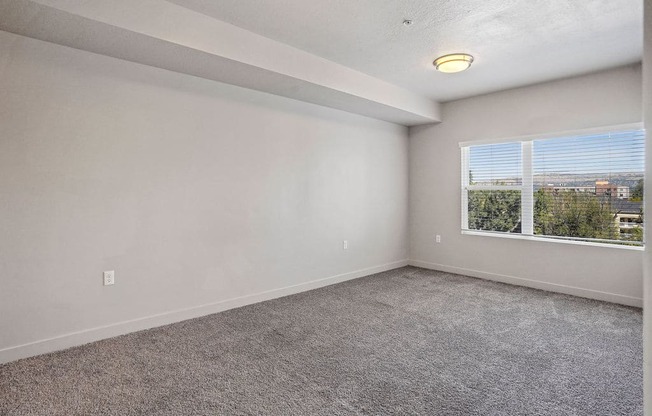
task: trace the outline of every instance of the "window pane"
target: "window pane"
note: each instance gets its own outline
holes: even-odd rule
[[[533,160],[535,204],[534,209],[534,234],[540,235],[587,239],[612,240],[616,242],[643,242],[643,202],[644,152],[644,135],[642,131],[628,131],[608,134],[534,141]]]
[[[468,222],[470,230],[498,231],[500,232],[521,233],[521,192],[513,190],[498,191],[478,190],[470,190],[468,193]]]
[[[469,181],[468,185],[518,185],[522,184],[521,145],[520,141],[507,143],[473,146],[469,148]]]
[[[619,238],[619,230],[612,211],[611,203],[608,198],[604,199],[588,192],[568,190],[554,190],[550,188],[540,188],[535,193],[534,221],[535,233],[539,235],[570,237],[592,239],[600,239],[615,240]]]

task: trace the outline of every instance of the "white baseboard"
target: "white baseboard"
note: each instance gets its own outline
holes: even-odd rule
[[[315,289],[326,286],[401,267],[408,266],[408,259],[394,262],[290,286],[212,303],[163,313],[155,315],[60,335],[52,338],[40,340],[16,346],[0,349],[0,364],[28,357],[56,351],[100,340],[199,317],[243,306]]]
[[[422,268],[469,276],[521,286],[523,286],[582,297],[610,302],[630,306],[643,307],[643,299],[629,296],[576,287],[504,275],[446,265],[439,264],[416,260],[409,260],[409,265]]]

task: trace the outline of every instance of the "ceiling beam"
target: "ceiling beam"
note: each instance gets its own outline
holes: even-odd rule
[[[441,121],[439,103],[394,85],[284,44],[256,34],[171,3],[159,0],[96,0],[92,2],[73,2],[62,0],[0,0],[0,30],[99,54],[313,103],[395,123],[410,126]]]

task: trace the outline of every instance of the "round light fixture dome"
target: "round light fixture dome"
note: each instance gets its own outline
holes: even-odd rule
[[[454,73],[463,71],[469,68],[474,59],[471,55],[467,54],[459,53],[442,56],[436,59],[433,63],[437,70],[441,72],[448,73]]]

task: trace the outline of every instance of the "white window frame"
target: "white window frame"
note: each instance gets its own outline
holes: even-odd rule
[[[587,129],[564,131],[539,135],[531,135],[508,138],[481,140],[460,142],[461,154],[461,224],[462,234],[469,235],[499,237],[506,238],[592,246],[643,251],[645,247],[645,240],[641,246],[633,246],[610,243],[605,240],[579,240],[568,237],[548,236],[539,236],[534,234],[534,207],[533,174],[532,162],[533,158],[533,141],[566,137],[590,135],[627,130],[644,130],[642,123],[625,124],[599,127]],[[475,146],[511,142],[521,142],[522,185],[469,185],[469,146]],[[496,191],[517,190],[521,192],[521,233],[511,233],[495,231],[470,230],[468,222],[468,192],[475,190]]]

